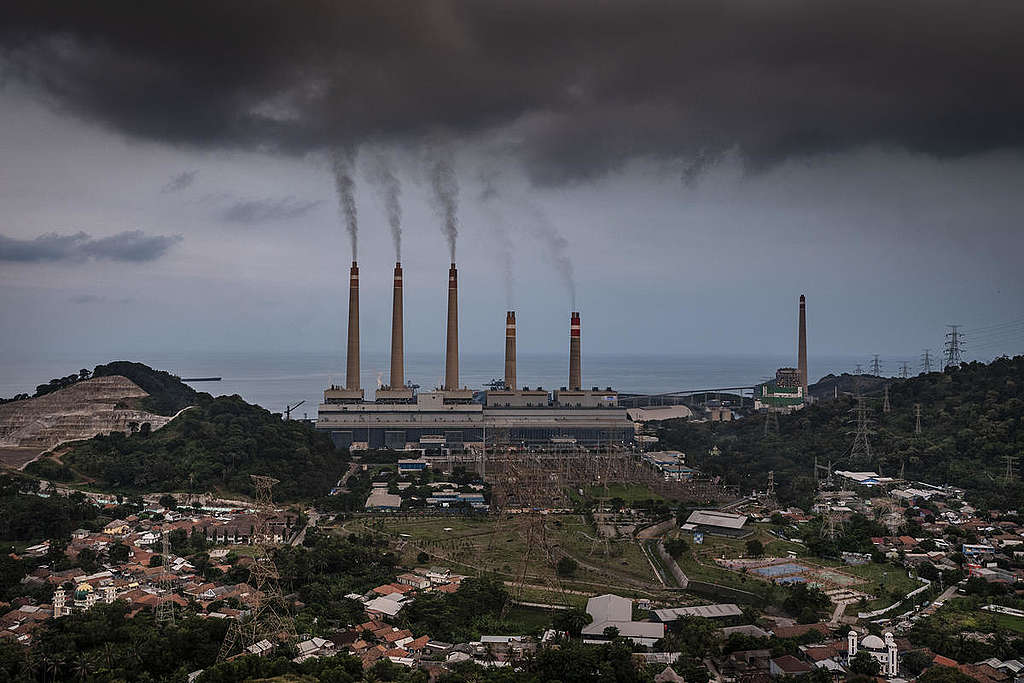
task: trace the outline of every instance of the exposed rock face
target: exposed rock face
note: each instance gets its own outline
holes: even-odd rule
[[[130,423],[149,423],[154,431],[169,422],[172,418],[132,409],[118,408],[117,405],[127,399],[145,398],[148,394],[124,376],[105,376],[79,382],[71,386],[37,398],[0,405],[0,446],[37,448],[41,451],[49,449],[64,441],[84,439],[114,431],[130,431]]]

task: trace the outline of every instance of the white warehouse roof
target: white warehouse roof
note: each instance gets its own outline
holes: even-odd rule
[[[687,521],[688,524],[693,524],[733,529],[741,529],[747,521],[747,516],[728,513],[712,510],[700,510],[692,512]]]

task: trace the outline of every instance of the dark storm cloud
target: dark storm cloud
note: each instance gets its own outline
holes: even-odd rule
[[[221,215],[222,219],[228,222],[245,224],[297,219],[304,216],[322,204],[323,200],[298,200],[291,196],[281,198],[271,198],[251,200],[241,200],[224,209]]]
[[[508,128],[513,150],[525,161],[535,181],[557,182],[599,175],[638,155],[686,158],[681,176],[690,177],[721,149],[736,147],[754,167],[805,154],[839,151],[866,144],[894,145],[937,156],[953,156],[1024,145],[1024,39],[1024,4],[1015,0],[908,0],[901,2],[830,0],[672,0],[602,3],[585,0],[502,0],[420,3],[306,3],[211,0],[156,4],[123,0],[103,3],[8,3],[0,18],[0,46],[9,75],[35,86],[53,105],[140,137],[203,146],[239,146],[297,152],[372,139],[414,140],[440,129],[454,136]]]
[[[187,188],[193,184],[198,173],[197,169],[183,172],[172,177],[168,183],[163,187],[162,192],[167,193],[179,192]]]
[[[75,262],[90,259],[135,262],[146,262],[158,259],[172,246],[182,240],[182,236],[147,235],[141,231],[127,231],[103,238],[94,238],[82,231],[67,235],[52,233],[41,235],[33,239],[17,239],[0,235],[0,262],[36,263],[41,262]]]

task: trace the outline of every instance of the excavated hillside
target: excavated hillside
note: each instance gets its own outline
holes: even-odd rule
[[[148,423],[153,431],[167,424],[172,418],[129,407],[150,395],[125,376],[109,375],[78,382],[66,388],[35,398],[0,405],[0,449],[14,460],[23,460],[25,455],[44,452],[63,442],[88,438],[113,431],[130,431],[133,427]],[[20,466],[24,464],[5,458],[5,464]]]

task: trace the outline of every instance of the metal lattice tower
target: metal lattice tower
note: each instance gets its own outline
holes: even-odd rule
[[[909,364],[907,361],[903,361],[901,365],[900,374],[901,379],[907,379],[909,376]]]
[[[963,336],[959,331],[960,325],[947,325],[950,331],[946,333],[946,337],[944,357],[944,369],[953,366],[959,366],[962,361],[962,354],[964,342]]]
[[[832,474],[832,463],[829,458],[827,466],[818,464],[817,456],[815,456],[814,465],[814,474],[816,483],[820,486],[831,487],[833,483]],[[820,479],[819,474],[820,470],[825,472],[825,476],[824,481]]]
[[[921,404],[917,403],[914,407],[915,407],[915,434],[919,436],[922,432],[921,421]]]
[[[167,578],[161,578],[159,582],[159,600],[155,612],[156,622],[174,624],[175,622],[174,601],[170,598],[174,588],[172,584]],[[165,525],[161,535],[162,549],[162,576],[166,577],[170,558],[170,543],[168,530]]]
[[[835,540],[837,533],[837,525],[841,530],[842,524],[842,517],[840,513],[829,510],[828,512],[824,513],[821,528],[821,536],[829,540]]]
[[[769,471],[768,476],[765,493],[766,498],[769,500],[775,500],[775,484],[774,471]]]
[[[768,405],[765,414],[765,420],[763,430],[763,436],[767,437],[770,431],[774,432],[777,436],[780,430],[777,411],[773,405]]]
[[[1017,459],[1017,456],[1012,454],[1008,454],[1005,456],[1006,466],[1004,477],[1004,483],[1009,486],[1015,479],[1015,467]]]
[[[891,412],[891,406],[889,392],[889,387],[887,384],[884,389],[883,409],[883,413],[887,414]]]
[[[274,516],[271,489],[279,480],[263,475],[250,475],[256,491],[256,522],[252,537],[253,551],[249,582],[251,590],[250,614],[243,619],[231,621],[217,660],[224,661],[265,639],[272,643],[293,642],[297,639],[292,619],[287,615],[286,606],[278,583],[280,576],[272,557],[271,550],[274,536],[270,528],[270,521]]]
[[[863,370],[862,365],[858,363],[855,367],[854,373],[855,375],[859,375],[863,374]]]
[[[873,354],[873,358],[871,362],[871,374],[877,377],[881,375],[882,362],[880,362],[879,354]]]
[[[857,405],[850,411],[855,413],[855,421],[856,427],[854,431],[850,433],[855,437],[851,449],[851,461],[856,462],[871,462],[872,456],[869,436],[875,432],[871,429],[872,421],[868,414],[868,407],[863,396],[856,396]]]
[[[924,374],[929,374],[932,370],[932,359],[930,349],[924,349],[921,355],[921,369]]]

